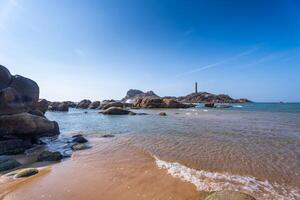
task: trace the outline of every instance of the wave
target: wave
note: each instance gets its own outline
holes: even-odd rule
[[[242,108],[244,106],[240,105],[236,105],[232,107],[238,108]]]
[[[251,194],[259,199],[263,199],[284,200],[295,200],[300,198],[300,189],[292,188],[287,186],[283,186],[276,183],[271,184],[268,180],[260,181],[254,177],[246,176],[234,175],[227,173],[210,172],[202,170],[198,170],[187,167],[176,162],[169,162],[158,159],[156,156],[152,156],[155,158],[156,165],[161,169],[165,169],[172,176],[191,183],[196,186],[198,191],[216,191],[225,190],[242,191],[246,193]]]

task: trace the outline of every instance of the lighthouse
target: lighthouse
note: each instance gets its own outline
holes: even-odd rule
[[[195,83],[195,92],[197,95],[198,91],[198,85],[196,81]]]

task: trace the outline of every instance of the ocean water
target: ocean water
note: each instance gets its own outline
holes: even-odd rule
[[[250,104],[231,104],[235,107],[227,109],[214,109],[204,108],[200,103],[196,108],[186,109],[169,109],[133,110],[137,112],[145,112],[149,115],[123,116],[110,116],[98,114],[96,110],[71,109],[68,113],[46,112],[47,118],[58,121],[61,131],[61,138],[70,135],[80,133],[85,135],[98,137],[107,134],[115,134],[119,142],[143,150],[155,158],[157,167],[164,169],[171,175],[184,181],[190,182],[196,186],[199,191],[232,190],[240,190],[251,194],[260,199],[300,199],[300,104],[280,103],[254,103]],[[167,112],[166,118],[157,114],[162,111]]]

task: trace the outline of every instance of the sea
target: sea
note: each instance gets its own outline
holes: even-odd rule
[[[200,191],[236,190],[251,194],[259,199],[290,200],[300,199],[300,103],[246,103],[242,104],[230,104],[232,108],[205,108],[203,104],[197,104],[196,108],[182,109],[135,109],[131,111],[142,113],[147,113],[147,115],[137,115],[133,116],[125,115],[107,115],[99,114],[97,110],[70,109],[69,112],[47,112],[45,117],[58,122],[61,133],[57,142],[53,142],[49,148],[63,148],[63,144],[58,141],[75,134],[82,134],[88,137],[101,137],[107,134],[112,134],[119,138],[118,142],[142,150],[154,158],[157,167],[165,170],[174,177],[193,184]],[[158,112],[166,112],[168,116],[159,116]]]

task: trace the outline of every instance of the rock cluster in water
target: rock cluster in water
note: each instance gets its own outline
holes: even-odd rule
[[[217,95],[205,92],[199,92],[197,93],[192,93],[188,95],[176,98],[178,101],[188,103],[199,103],[203,102],[220,103],[246,103],[251,102],[250,100],[242,98],[243,99],[234,99],[228,95],[222,94]]]
[[[47,108],[47,100],[39,100],[39,86],[32,80],[19,75],[11,75],[8,69],[0,65],[0,155],[5,154],[15,154],[24,152],[28,148],[32,147],[33,144],[38,141],[39,138],[43,136],[54,136],[59,134],[59,128],[57,122],[48,120],[44,115]]]

